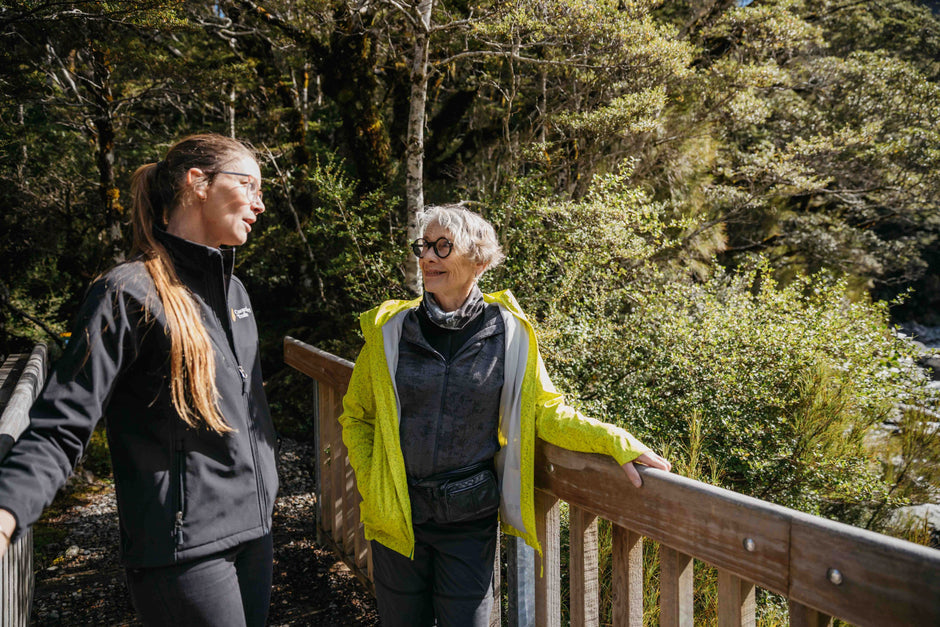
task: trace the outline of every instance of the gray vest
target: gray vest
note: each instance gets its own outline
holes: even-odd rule
[[[484,323],[457,351],[449,362],[431,346],[422,333],[416,310],[408,312],[403,322],[396,379],[396,384],[401,405],[400,439],[407,475],[414,480],[493,459],[498,449],[499,406],[504,376],[505,332],[502,318],[497,306],[487,306],[482,313]]]

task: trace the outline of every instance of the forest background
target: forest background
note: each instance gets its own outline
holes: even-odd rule
[[[386,299],[413,297],[416,278],[409,223],[422,203],[463,202],[496,224],[508,260],[483,278],[484,289],[511,288],[541,334],[547,366],[561,389],[586,413],[621,424],[675,460],[684,474],[791,507],[926,542],[925,534],[889,515],[899,505],[938,500],[937,390],[918,363],[918,348],[894,332],[901,322],[940,326],[940,27],[938,2],[911,0],[511,0],[494,2],[465,0],[239,0],[216,2],[0,2],[0,205],[0,354],[26,349],[38,340],[59,347],[89,280],[128,255],[128,179],[137,166],[160,159],[172,141],[192,132],[213,131],[248,139],[260,151],[266,211],[236,258],[260,322],[268,394],[282,432],[304,436],[308,385],[282,365],[281,339],[288,334],[353,360],[361,343],[356,316]]]

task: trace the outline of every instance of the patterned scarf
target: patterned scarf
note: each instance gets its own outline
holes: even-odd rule
[[[475,284],[467,299],[457,310],[449,312],[443,311],[429,291],[424,293],[422,304],[431,322],[442,329],[453,330],[460,330],[480,314],[485,306],[482,292]]]

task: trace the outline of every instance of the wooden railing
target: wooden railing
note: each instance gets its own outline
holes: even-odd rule
[[[790,625],[827,625],[833,616],[860,626],[940,626],[940,551],[809,515],[661,471],[642,469],[644,488],[634,490],[614,461],[603,456],[575,453],[539,441],[535,461],[537,528],[545,560],[525,567],[525,549],[509,550],[509,625],[561,625],[559,498],[569,503],[569,605],[571,625],[598,625],[597,518],[612,522],[613,624],[637,626],[643,625],[643,537],[659,543],[660,625],[693,625],[693,561],[700,560],[718,569],[718,625],[755,625],[755,587],[764,588],[788,598]],[[337,421],[353,364],[291,338],[284,338],[285,363],[314,379],[318,461],[318,528],[324,539],[362,580],[371,581],[370,555],[358,517],[359,496]]]
[[[7,357],[0,366],[0,444],[0,461],[28,425],[28,411],[44,382],[47,369],[46,346],[38,345],[31,354],[18,354]],[[19,627],[28,625],[33,593],[33,546],[32,529],[27,529],[0,560],[0,627]]]

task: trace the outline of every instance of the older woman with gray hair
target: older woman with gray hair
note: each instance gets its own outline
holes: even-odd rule
[[[372,548],[376,596],[382,625],[489,625],[498,524],[541,552],[536,533],[533,475],[535,437],[572,450],[608,454],[621,464],[633,485],[642,486],[634,462],[669,471],[672,465],[622,429],[584,416],[565,404],[546,373],[532,326],[509,290],[484,295],[476,284],[481,275],[504,259],[493,226],[478,215],[457,205],[429,206],[419,218],[421,237],[410,245],[423,271],[424,297],[410,301],[387,301],[359,318],[366,343],[355,364],[340,420],[362,499],[359,512]]]

